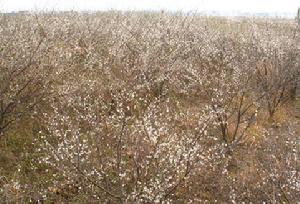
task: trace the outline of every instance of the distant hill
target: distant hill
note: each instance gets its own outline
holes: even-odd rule
[[[235,17],[233,16],[242,17],[272,17],[291,18],[295,18],[297,15],[297,13],[281,12],[269,12],[271,13],[265,12],[253,12],[235,11],[221,11],[211,10],[209,11],[197,11],[200,13],[204,15],[217,16],[226,16]],[[32,12],[30,11],[14,11],[10,12],[3,12],[2,14],[13,16],[19,14],[24,14]],[[84,11],[77,11],[80,12],[86,12]]]

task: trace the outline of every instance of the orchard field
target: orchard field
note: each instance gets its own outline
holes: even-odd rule
[[[294,20],[275,18],[227,18],[202,16],[194,14],[159,12],[110,12],[83,13],[69,12],[4,14],[0,14],[0,203],[295,203],[300,202],[300,164],[299,159],[300,107],[299,83],[300,69],[300,28]]]

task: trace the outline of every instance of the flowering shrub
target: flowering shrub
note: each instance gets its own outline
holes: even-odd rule
[[[86,14],[69,12],[65,13],[25,14],[14,16],[1,16],[1,22],[6,25],[1,30],[1,65],[0,130],[5,137],[9,137],[16,124],[11,122],[22,117],[18,115],[20,108],[35,121],[32,127],[34,138],[31,166],[17,172],[27,175],[31,172],[42,179],[31,184],[26,180],[4,179],[0,195],[7,200],[14,195],[7,190],[18,184],[18,197],[14,201],[84,202],[117,203],[166,203],[181,202],[185,203],[222,202],[228,203],[251,202],[297,202],[299,187],[297,169],[296,131],[299,124],[286,121],[280,133],[273,127],[259,120],[259,116],[267,113],[271,119],[279,108],[294,108],[287,105],[293,100],[297,102],[297,85],[299,74],[299,34],[295,23],[282,19],[226,19],[184,14],[133,12],[112,12]]]

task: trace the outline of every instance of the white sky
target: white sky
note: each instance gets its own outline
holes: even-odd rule
[[[176,10],[183,11],[215,11],[223,13],[238,12],[260,13],[279,14],[284,14],[295,15],[298,7],[300,6],[300,0],[0,0],[0,10],[4,11],[33,10],[106,10],[110,9],[125,10],[163,10],[161,9],[176,11]]]

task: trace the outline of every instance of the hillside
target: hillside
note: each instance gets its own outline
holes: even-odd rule
[[[163,12],[110,12],[84,13],[69,12],[59,13],[26,13],[0,16],[0,199],[5,203],[248,203],[296,203],[300,201],[299,167],[300,96],[299,89],[300,63],[300,29],[294,21],[286,19],[209,17]]]

